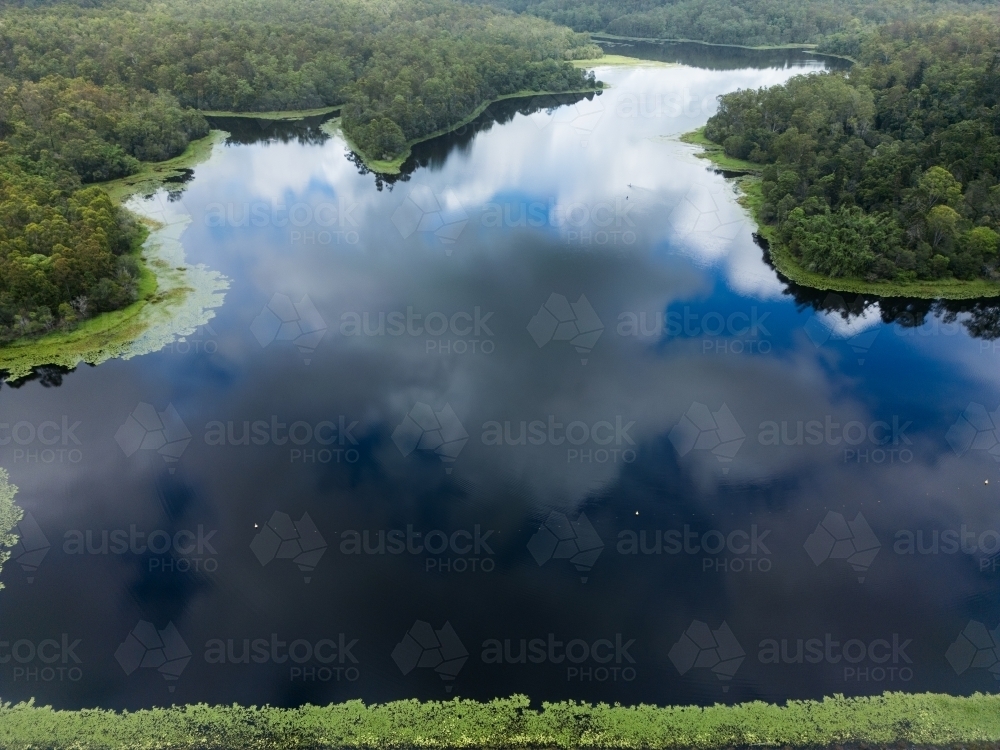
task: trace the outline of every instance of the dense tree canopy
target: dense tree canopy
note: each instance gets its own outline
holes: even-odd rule
[[[794,78],[784,85],[758,91],[744,90],[720,97],[720,108],[705,128],[706,137],[723,145],[727,155],[763,164],[761,219],[776,224],[778,237],[807,268],[827,275],[875,279],[997,278],[997,256],[1000,233],[1000,25],[989,16],[942,19],[926,24],[892,24],[866,36],[860,44],[859,62],[849,74],[820,74]]]
[[[587,80],[566,60],[600,53],[587,37],[546,22],[446,0],[175,0],[167,6],[139,0],[102,0],[95,9],[76,4],[6,11],[0,28],[0,73],[16,81],[38,81],[52,75],[174,98],[180,106],[207,110],[274,111],[344,105],[344,128],[362,149],[377,148],[382,156],[400,152],[403,141],[418,138],[462,119],[485,100],[524,89],[561,91],[583,87]],[[166,116],[174,99],[158,103]]]
[[[717,43],[755,46],[794,43],[820,43],[839,36],[841,43],[852,41],[860,29],[922,15],[939,14],[988,7],[982,0],[802,0],[793,3],[786,0],[477,0],[512,10],[534,14],[580,31],[601,32],[623,36],[664,39],[687,39]]]
[[[191,141],[208,134],[208,125],[198,110],[275,111],[341,105],[345,132],[360,149],[373,158],[394,158],[412,141],[460,121],[489,99],[523,90],[565,91],[588,86],[588,79],[567,60],[600,54],[586,36],[538,19],[445,0],[173,0],[169,5],[141,0],[23,0],[0,9],[0,341],[71,325],[88,315],[125,306],[135,299],[140,270],[132,250],[141,231],[101,190],[83,186],[136,173],[142,161],[159,161],[180,155]]]

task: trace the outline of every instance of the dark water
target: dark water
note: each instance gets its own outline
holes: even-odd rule
[[[598,39],[596,40],[607,53],[638,57],[693,66],[715,71],[736,70],[744,68],[781,67],[822,64],[826,69],[847,70],[853,64],[845,58],[815,53],[801,48],[786,48],[758,49],[715,45],[698,42],[647,42]]]
[[[961,693],[994,689],[1000,514],[997,491],[998,306],[986,301],[950,305],[834,296],[791,287],[768,266],[731,186],[673,137],[703,123],[724,90],[773,84],[823,63],[724,58],[692,66],[601,69],[613,87],[598,97],[499,104],[465,130],[419,148],[399,179],[375,180],[313,122],[244,127],[185,183],[147,199],[143,209],[167,218],[188,215],[187,261],[220,270],[233,282],[212,323],[159,353],[66,372],[51,368],[0,395],[0,460],[20,489],[25,544],[5,567],[0,602],[0,699],[122,708],[202,701],[282,704],[528,694],[535,700],[707,703],[931,690]]]

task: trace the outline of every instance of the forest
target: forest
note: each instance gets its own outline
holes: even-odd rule
[[[899,20],[907,20],[924,16],[963,13],[991,7],[981,0],[810,0],[792,3],[784,0],[590,0],[476,0],[519,12],[525,12],[566,25],[576,30],[630,37],[661,39],[686,39],[722,44],[757,46],[811,43],[844,53],[845,47],[856,40],[859,31]]]
[[[1000,241],[1000,136],[1000,28],[994,18],[984,15],[945,18],[923,23],[896,22],[873,31],[861,41],[858,62],[849,74],[817,74],[792,78],[787,84],[760,90],[742,90],[721,97],[718,112],[707,122],[705,137],[724,146],[726,155],[762,166],[760,220],[774,226],[777,239],[805,269],[831,277],[847,277],[867,280],[996,279]]]
[[[198,110],[269,111],[341,106],[344,132],[371,159],[391,158],[405,150],[407,143],[462,120],[486,100],[523,90],[564,91],[595,85],[568,61],[601,54],[586,36],[549,22],[449,0],[265,0],[176,0],[168,5],[138,0],[30,0],[6,5],[0,11],[0,342],[70,327],[90,315],[127,306],[136,296],[140,266],[134,251],[144,231],[100,189],[88,185],[136,173],[142,161],[160,161],[182,154],[190,141],[207,135],[209,126]]]

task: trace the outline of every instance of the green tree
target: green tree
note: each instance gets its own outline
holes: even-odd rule
[[[948,205],[937,205],[928,212],[926,220],[931,239],[931,245],[936,249],[940,247],[949,248],[956,236],[961,216]]]
[[[4,469],[0,468],[0,571],[5,562],[10,558],[10,549],[17,544],[18,536],[14,533],[14,529],[23,517],[23,510],[15,504],[14,497],[19,489],[9,481],[9,473]],[[0,582],[0,590],[5,586]]]

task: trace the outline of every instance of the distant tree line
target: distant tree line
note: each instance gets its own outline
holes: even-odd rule
[[[784,0],[475,0],[488,4],[534,15],[568,26],[578,31],[601,32],[623,36],[662,39],[687,39],[716,43],[754,46],[796,43],[825,43],[837,36],[840,46],[854,42],[860,30],[896,21],[931,15],[950,14],[991,7],[982,0],[800,0],[796,2]]]
[[[95,313],[121,308],[136,299],[140,268],[133,250],[143,231],[100,190],[85,185],[134,174],[142,161],[159,161],[182,154],[191,140],[207,135],[209,126],[197,110],[273,111],[343,105],[343,130],[371,158],[393,158],[411,141],[460,121],[486,100],[525,89],[564,91],[588,86],[588,78],[568,60],[600,54],[586,36],[548,22],[448,0],[177,0],[165,5],[142,0],[20,0],[0,8],[0,341],[70,326]]]
[[[859,61],[849,74],[817,74],[793,78],[787,84],[759,90],[743,90],[722,96],[718,112],[707,122],[705,136],[722,145],[728,155],[763,165],[761,218],[777,227],[777,235],[806,268],[829,276],[884,280],[997,278],[1000,214],[1000,27],[990,15],[945,18],[926,23],[894,23],[872,32],[860,41]]]

